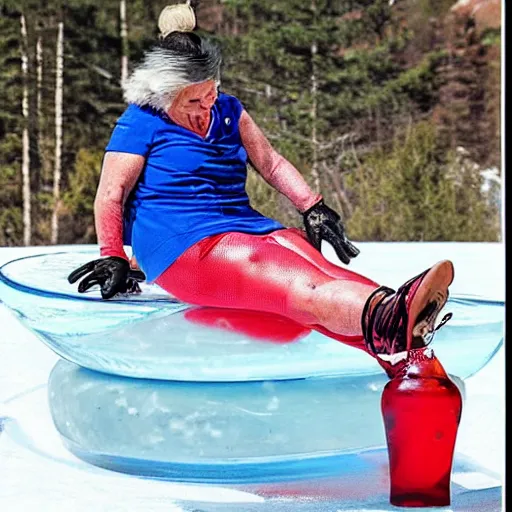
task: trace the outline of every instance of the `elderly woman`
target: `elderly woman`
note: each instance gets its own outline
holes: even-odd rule
[[[125,98],[129,105],[117,122],[107,146],[95,203],[95,222],[102,258],[77,269],[69,278],[72,283],[83,277],[78,290],[83,292],[98,284],[105,299],[137,289],[123,244],[131,245],[137,261],[147,278],[180,300],[194,305],[264,311],[279,314],[364,350],[375,356],[391,376],[411,349],[424,346],[435,329],[434,323],[448,296],[448,288],[453,279],[453,265],[448,261],[442,261],[406,283],[396,291],[327,261],[320,252],[321,240],[327,240],[345,265],[360,252],[346,237],[339,215],[324,203],[321,196],[312,191],[297,169],[274,149],[238,99],[218,90],[221,53],[213,44],[195,33],[195,14],[187,3],[164,8],[159,21],[162,36],[158,44],[150,50],[125,84]],[[252,209],[245,188],[248,160],[270,185],[289,198],[303,216],[305,231],[288,228]]]

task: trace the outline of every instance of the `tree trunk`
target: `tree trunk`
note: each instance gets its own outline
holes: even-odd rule
[[[127,78],[128,74],[128,35],[126,19],[126,0],[120,0],[120,26],[121,48],[122,52],[121,57],[121,84],[123,84]]]
[[[311,61],[310,91],[311,95],[311,109],[310,113],[311,121],[311,134],[312,160],[311,173],[313,180],[313,188],[316,193],[320,193],[320,177],[318,169],[318,151],[317,128],[317,99],[318,94],[317,74],[316,57],[318,49],[317,41],[313,40],[310,47]],[[311,0],[311,8],[313,15],[313,21],[316,22],[316,0]],[[312,30],[316,30],[315,26]]]
[[[41,35],[37,38],[36,49],[36,104],[37,126],[37,137],[38,153],[40,161],[41,173],[38,184],[37,194],[42,186],[43,191],[46,185],[51,179],[51,173],[47,156],[46,145],[47,136],[45,136],[45,120],[43,116],[43,108],[42,99],[44,66],[43,49],[43,40]]]
[[[21,28],[21,62],[23,82],[22,103],[22,113],[24,121],[22,136],[22,186],[23,208],[23,241],[25,246],[29,246],[31,242],[31,198],[30,173],[29,130],[28,132],[29,120],[28,80],[28,40],[25,16],[22,14],[20,18]]]
[[[59,22],[58,27],[58,32],[56,54],[56,80],[55,103],[55,158],[53,184],[53,196],[54,202],[51,223],[51,244],[58,244],[59,225],[58,218],[60,203],[60,188],[61,174],[62,152],[62,115],[63,93],[63,22]]]
[[[40,35],[37,40],[36,47],[36,58],[37,72],[36,95],[37,115],[39,120],[41,119],[42,107],[42,91],[43,69],[43,53],[42,38]]]

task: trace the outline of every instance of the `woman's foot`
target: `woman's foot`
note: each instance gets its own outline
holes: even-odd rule
[[[453,264],[447,260],[443,260],[421,274],[409,280],[396,291],[386,287],[381,287],[375,290],[367,300],[362,317],[362,323],[363,333],[369,352],[373,354],[391,378],[404,365],[398,363],[406,359],[409,351],[427,346],[432,339],[434,332],[451,318],[451,312],[445,316],[436,328],[435,323],[438,315],[448,299],[448,287],[452,283],[454,276]]]

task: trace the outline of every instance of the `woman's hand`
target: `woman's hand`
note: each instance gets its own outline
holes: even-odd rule
[[[99,285],[101,290],[102,299],[109,299],[120,293],[142,293],[138,283],[145,280],[145,276],[143,272],[139,270],[130,270],[130,266],[128,261],[119,257],[113,256],[95,260],[87,263],[74,271],[68,276],[69,283],[72,284],[83,277],[78,287],[79,293],[83,293],[90,289],[92,286]]]
[[[344,264],[348,264],[351,258],[356,257],[360,252],[348,239],[345,234],[344,226],[339,215],[321,200],[303,213],[303,217],[307,235],[310,242],[319,252],[321,248],[321,241],[325,240],[332,245],[338,257]]]

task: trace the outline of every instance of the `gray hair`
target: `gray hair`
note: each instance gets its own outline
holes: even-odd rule
[[[179,45],[160,45],[154,47],[146,53],[142,61],[123,84],[124,98],[126,102],[136,104],[140,106],[149,106],[162,111],[166,111],[177,93],[185,86],[210,80],[220,81],[221,52],[217,46],[205,39],[199,39],[200,43],[197,47],[197,51],[185,50]]]

